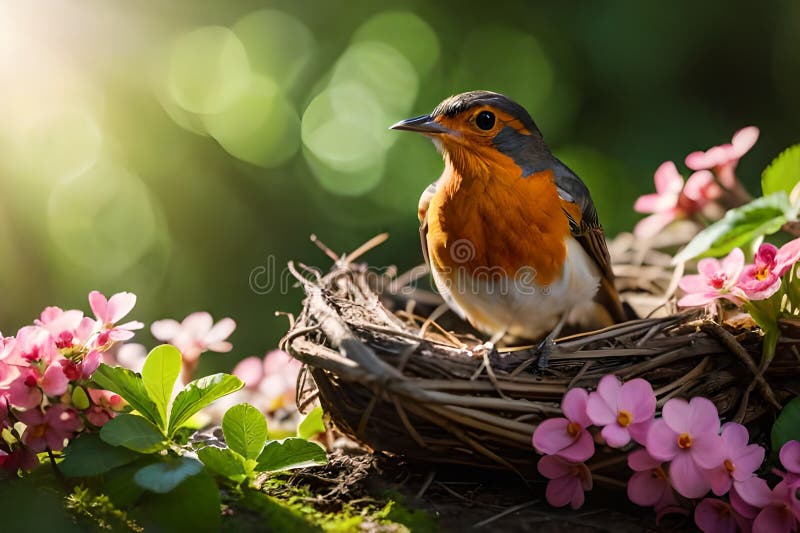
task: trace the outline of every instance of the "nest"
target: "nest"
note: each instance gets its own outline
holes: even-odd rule
[[[291,267],[305,292],[304,308],[282,342],[283,349],[302,362],[313,380],[298,388],[300,409],[317,398],[339,430],[375,451],[387,452],[430,463],[446,463],[513,470],[525,478],[535,478],[536,457],[530,440],[539,421],[562,415],[559,406],[565,390],[577,386],[593,389],[601,377],[611,372],[625,380],[640,376],[652,383],[660,406],[671,397],[705,396],[715,402],[723,419],[741,421],[764,440],[777,408],[800,392],[798,358],[790,340],[785,339],[777,356],[765,371],[759,371],[761,333],[748,321],[718,323],[696,313],[674,313],[667,303],[678,278],[669,265],[669,255],[639,249],[629,235],[610,243],[622,298],[652,315],[598,331],[559,339],[546,369],[537,368],[539,353],[535,347],[501,348],[493,353],[481,348],[483,340],[467,327],[444,314],[435,294],[422,290],[402,290],[425,273],[421,268],[397,279],[391,273],[379,275],[350,256],[339,259],[325,276],[309,268],[302,273]],[[625,455],[601,449],[591,464],[596,479],[619,484]]]

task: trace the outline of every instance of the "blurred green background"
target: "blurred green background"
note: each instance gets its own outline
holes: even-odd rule
[[[751,124],[761,127],[761,140],[740,165],[741,176],[755,194],[761,169],[784,147],[800,140],[800,4],[793,1],[758,3],[738,1],[648,3],[640,2],[386,2],[206,1],[0,0],[0,330],[11,335],[47,305],[88,309],[88,291],[134,291],[140,298],[133,317],[146,322],[208,309],[215,317],[232,316],[238,323],[232,355],[204,357],[205,370],[230,368],[235,360],[273,348],[288,324],[275,310],[299,311],[300,290],[252,290],[251,277],[263,288],[292,259],[326,268],[330,261],[308,241],[311,232],[339,253],[349,251],[379,232],[390,232],[390,241],[366,256],[372,264],[408,268],[420,262],[416,215],[418,193],[441,172],[441,160],[423,137],[386,130],[396,120],[430,111],[444,96],[474,88],[504,92],[527,107],[555,152],[589,184],[607,233],[629,230],[638,217],[631,208],[637,196],[652,189],[652,173],[663,160],[674,159],[682,169],[685,154],[728,141],[735,130]],[[152,346],[147,330],[136,339]]]

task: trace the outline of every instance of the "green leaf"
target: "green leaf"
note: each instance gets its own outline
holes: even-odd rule
[[[779,452],[781,447],[787,442],[791,440],[800,440],[800,397],[796,397],[784,406],[772,427],[771,436],[772,449],[775,453]]]
[[[328,461],[325,450],[317,444],[300,438],[288,438],[281,441],[269,441],[257,460],[257,471],[275,471],[288,470],[324,464]]]
[[[112,367],[105,364],[101,364],[92,376],[92,380],[97,384],[99,388],[109,390],[118,394],[136,410],[158,427],[164,427],[164,422],[154,402],[150,399],[141,377],[132,371],[118,366]]]
[[[128,449],[111,445],[101,440],[98,434],[83,434],[72,440],[64,450],[64,458],[58,465],[61,472],[67,477],[88,477],[100,475],[115,468],[129,463],[137,459],[140,455]]]
[[[212,475],[204,470],[196,475],[190,477],[166,494],[146,493],[139,504],[135,508],[130,510],[130,516],[143,526],[145,532],[190,532],[194,533],[222,531],[220,505],[220,492]],[[251,528],[258,528],[251,523]]]
[[[73,405],[78,409],[82,410],[86,409],[91,405],[87,394],[83,387],[79,386],[74,386],[71,397]]]
[[[229,408],[223,418],[222,427],[228,447],[247,459],[256,459],[263,449],[267,438],[267,424],[264,415],[255,407],[246,403],[242,403]]]
[[[134,480],[135,473],[143,467],[156,462],[157,455],[143,455],[139,454],[139,460],[115,469],[103,475],[102,492],[107,495],[113,504],[118,508],[128,508],[133,506],[141,497],[145,493],[145,489],[138,485]]]
[[[309,439],[317,435],[325,432],[326,430],[323,420],[323,411],[321,406],[317,406],[308,413],[298,425],[297,436],[304,439]]]
[[[784,191],[788,196],[800,180],[800,144],[796,144],[786,149],[774,159],[762,174],[762,192],[764,196],[780,191]]]
[[[120,414],[110,420],[101,428],[100,435],[103,441],[113,446],[121,446],[142,453],[152,453],[166,448],[165,436],[149,421],[141,416],[130,414]]]
[[[167,409],[175,382],[180,372],[181,364],[181,355],[179,350],[172,345],[164,344],[153,349],[146,358],[142,371],[142,379],[147,392],[150,399],[154,401],[162,420],[167,421]]]
[[[242,456],[228,448],[219,448],[211,446],[207,446],[197,452],[200,460],[210,469],[214,472],[235,482],[240,483],[247,479],[249,473],[245,460]]]
[[[781,191],[759,198],[749,203],[737,208],[729,210],[722,219],[709,226],[695,236],[692,240],[673,260],[673,264],[677,264],[701,255],[708,256],[721,256],[726,254],[736,247],[742,247],[759,237],[777,232],[785,222],[795,218],[796,214],[789,201],[788,196],[785,192]]]
[[[180,457],[161,462],[156,463],[143,467],[134,475],[134,479],[137,484],[146,489],[161,494],[169,492],[181,483],[188,478],[197,474],[202,470],[203,466],[199,461],[188,457]]]
[[[219,373],[200,378],[187,384],[174,400],[170,415],[168,436],[171,435],[197,412],[214,401],[241,388],[244,384],[240,379],[232,375]]]

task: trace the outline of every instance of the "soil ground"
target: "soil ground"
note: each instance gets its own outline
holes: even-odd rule
[[[628,501],[624,491],[597,486],[587,494],[586,504],[579,510],[551,508],[544,499],[544,483],[527,483],[508,473],[482,471],[465,467],[449,467],[412,464],[398,458],[370,454],[353,449],[346,451],[338,450],[331,454],[329,465],[297,472],[289,481],[292,486],[307,486],[316,499],[315,507],[330,512],[345,504],[356,504],[367,501],[379,501],[399,497],[405,507],[425,511],[438,525],[438,529],[445,532],[486,531],[551,533],[566,531],[577,533],[612,532],[616,533],[639,532],[694,531],[691,518],[674,515],[668,516],[657,526],[653,509],[637,507]],[[362,530],[384,531],[385,527],[363,523]]]

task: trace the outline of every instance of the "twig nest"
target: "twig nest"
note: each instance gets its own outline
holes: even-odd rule
[[[705,396],[715,403],[723,420],[736,420],[747,424],[757,438],[771,422],[776,407],[800,392],[796,357],[788,350],[781,350],[759,382],[754,376],[761,352],[761,332],[747,327],[722,326],[696,313],[671,314],[626,322],[607,329],[560,339],[547,367],[539,370],[534,347],[488,353],[466,326],[462,331],[448,331],[415,312],[413,296],[379,295],[367,267],[342,260],[326,276],[298,276],[305,292],[304,308],[283,340],[283,349],[304,363],[314,382],[298,390],[301,405],[317,397],[335,425],[347,435],[373,449],[432,463],[450,463],[512,470],[528,478],[535,477],[536,456],[531,441],[534,429],[545,418],[561,416],[560,401],[567,389],[577,386],[593,389],[602,376],[612,373],[625,381],[639,376],[651,382],[660,406],[671,397]],[[659,302],[658,291],[667,291],[672,277],[667,265],[650,265],[638,257],[639,264],[617,264],[626,299],[633,295]],[[594,470],[608,469],[605,478],[622,480],[624,454],[597,454]],[[637,285],[635,268],[643,269],[642,282]]]

